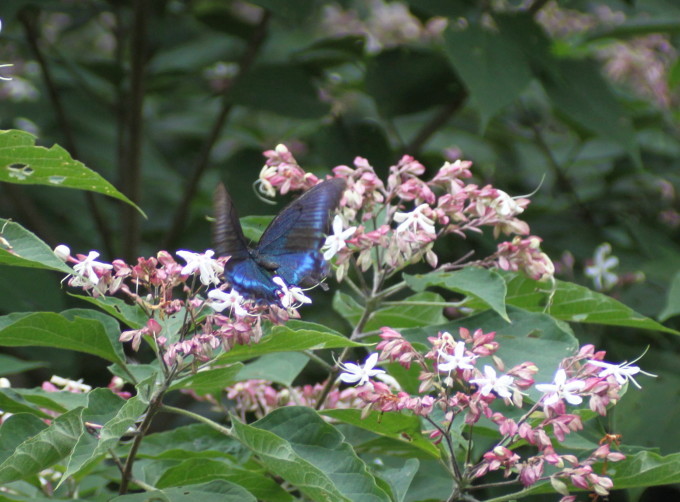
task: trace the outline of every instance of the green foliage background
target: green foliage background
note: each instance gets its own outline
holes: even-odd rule
[[[19,222],[52,246],[66,242],[75,253],[98,249],[106,260],[156,254],[157,250],[210,248],[209,220],[212,190],[219,179],[226,182],[243,216],[274,212],[255,197],[251,187],[263,163],[262,151],[285,142],[305,168],[321,175],[362,155],[382,174],[406,152],[435,170],[444,162],[446,149],[456,148],[472,162],[480,185],[489,182],[513,195],[536,192],[525,218],[555,261],[568,250],[576,263],[559,277],[588,285],[583,266],[599,244],[609,241],[620,260],[620,273],[644,273],[644,278],[612,292],[630,308],[678,329],[680,252],[677,225],[680,141],[678,135],[680,7],[673,0],[623,1],[565,1],[558,4],[576,17],[608,9],[626,15],[616,23],[597,22],[587,31],[562,32],[568,21],[555,20],[555,3],[539,1],[520,9],[517,2],[496,2],[411,0],[405,3],[422,23],[438,15],[449,21],[440,38],[412,40],[367,52],[365,38],[356,34],[333,35],[320,23],[329,2],[260,0],[245,4],[227,1],[119,1],[13,0],[0,3],[0,63],[14,63],[13,69],[0,68],[0,75],[14,75],[13,83],[0,81],[0,128],[31,131],[52,155],[60,155],[59,147],[109,181],[147,214],[113,199],[61,187],[19,186],[6,169],[18,152],[0,149],[0,183],[0,206],[0,216]],[[643,393],[629,392],[607,425],[628,443],[649,446],[664,454],[680,451],[680,436],[671,418],[680,415],[677,336],[592,325],[578,337],[608,350],[609,360],[630,360],[651,347],[640,365],[660,378],[645,381]],[[57,311],[83,303],[66,297],[54,272],[4,267],[0,269],[0,312]],[[658,57],[666,62],[658,89],[647,90],[632,72],[614,80],[606,71],[606,48],[633,47],[643,37],[656,34],[664,37],[669,50]],[[36,384],[54,374],[105,384],[102,360],[68,352],[18,347],[4,350],[29,362],[42,361],[45,366],[16,377],[16,384]],[[452,241],[438,249],[443,261],[456,259],[471,248],[484,249],[485,240]],[[330,313],[330,295],[305,316],[341,325]],[[340,2],[335,4],[367,14],[367,3]],[[43,177],[37,157],[28,162]],[[26,368],[9,368],[0,372],[11,375]]]

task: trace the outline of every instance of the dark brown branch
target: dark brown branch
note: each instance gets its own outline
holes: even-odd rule
[[[233,106],[229,98],[229,94],[234,85],[247,72],[254,62],[265,39],[270,16],[268,11],[264,11],[260,20],[252,35],[244,52],[239,62],[239,73],[222,92],[222,106],[205,142],[202,147],[187,183],[183,197],[176,210],[172,225],[163,242],[161,248],[168,249],[176,242],[184,229],[190,203],[194,197],[200,180],[208,166],[211,152],[220,135]]]
[[[123,191],[133,202],[139,204],[141,196],[141,163],[143,124],[143,108],[145,85],[146,64],[148,57],[147,32],[149,4],[149,0],[139,0],[133,2],[134,8],[132,35],[130,43],[131,62],[130,93],[125,124],[124,153],[122,157],[123,162],[119,166]],[[125,205],[122,209],[122,219],[125,223],[123,230],[123,255],[129,261],[136,257],[140,239],[141,229],[140,215],[133,206]]]
[[[40,34],[38,28],[38,11],[31,9],[25,9],[20,12],[19,18],[24,28],[25,36],[33,54],[40,68],[49,99],[55,112],[56,118],[60,131],[64,135],[65,147],[74,159],[80,159],[74,135],[59,93],[56,85],[52,76],[51,70],[41,49],[39,43]],[[110,257],[114,255],[110,229],[100,210],[93,193],[84,192],[89,211],[94,221],[106,252]],[[47,226],[46,224],[34,221],[35,228]],[[32,218],[43,219],[38,215],[33,213]],[[15,192],[15,197],[23,197]]]

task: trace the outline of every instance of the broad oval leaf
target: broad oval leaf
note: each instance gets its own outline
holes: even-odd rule
[[[243,345],[237,345],[228,352],[217,357],[217,364],[247,360],[270,353],[350,347],[363,347],[368,345],[362,343],[354,342],[337,332],[318,324],[304,321],[291,320],[284,325],[274,326],[270,334],[264,337],[256,344],[247,346]]]
[[[437,447],[427,438],[423,436],[420,418],[408,412],[393,412],[383,413],[376,411],[369,412],[367,416],[362,418],[362,410],[354,409],[332,409],[319,411],[321,415],[333,418],[347,424],[367,430],[379,435],[405,442],[421,450],[433,458],[440,458],[440,453]]]
[[[88,168],[82,163],[73,159],[68,152],[58,145],[47,148],[35,145],[35,135],[19,130],[0,131],[0,181],[21,184],[36,184],[57,187],[64,187],[90,191],[110,196],[131,205],[144,215],[140,208],[97,173]]]
[[[467,296],[477,300],[495,311],[504,319],[508,320],[505,304],[505,299],[507,288],[502,276],[497,271],[474,267],[467,267],[461,270],[453,272],[432,272],[427,274],[415,275],[404,274],[404,279],[411,288],[417,291],[421,291],[428,287],[436,286],[444,288]]]
[[[251,425],[247,425],[233,418],[233,429],[235,437],[254,452],[267,468],[296,487],[312,500],[331,500],[341,502],[360,500],[364,502],[386,502],[391,499],[376,483],[366,466],[334,427],[325,422],[313,409],[295,406],[278,409]]]
[[[74,271],[55,255],[52,249],[34,234],[15,222],[0,218],[0,264],[4,265],[46,269],[70,274]]]
[[[106,314],[84,309],[73,309],[65,311],[60,314],[47,312],[10,314],[0,317],[0,346],[41,346],[72,350],[92,354],[114,363],[125,365],[125,357],[118,339],[120,331],[115,320]]]
[[[604,294],[596,292],[578,284],[562,281],[556,281],[554,290],[550,290],[543,284],[519,274],[504,274],[508,289],[507,303],[527,310],[547,313],[557,319],[571,322],[590,323],[661,331],[676,335],[680,333],[638,313],[615,299]]]

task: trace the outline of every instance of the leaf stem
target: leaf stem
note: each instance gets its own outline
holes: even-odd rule
[[[188,417],[198,422],[201,422],[222,433],[229,436],[232,434],[232,429],[221,425],[208,418],[196,413],[194,413],[188,410],[167,405],[162,405],[159,410],[159,411],[181,415]]]

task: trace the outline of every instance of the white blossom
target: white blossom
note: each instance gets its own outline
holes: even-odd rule
[[[213,259],[214,251],[208,249],[204,254],[181,250],[175,253],[188,262],[181,271],[181,275],[191,275],[199,270],[201,283],[205,285],[215,284],[219,284],[219,274],[223,272],[223,267],[217,260]]]
[[[340,367],[343,371],[338,377],[342,382],[349,383],[354,383],[358,385],[363,385],[369,382],[370,378],[385,373],[385,371],[381,369],[374,369],[375,366],[378,360],[378,353],[374,353],[368,356],[363,366],[352,363],[340,363]]]
[[[332,226],[333,234],[327,237],[323,246],[321,249],[325,260],[329,260],[334,256],[342,249],[346,247],[346,243],[345,241],[355,233],[357,227],[353,227],[343,230],[343,218],[339,215],[335,215]]]

